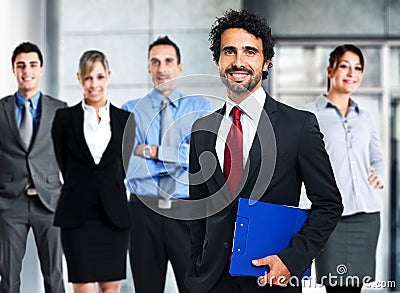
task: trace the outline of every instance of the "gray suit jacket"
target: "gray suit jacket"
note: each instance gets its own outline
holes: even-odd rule
[[[0,100],[0,190],[0,210],[5,210],[11,207],[21,196],[25,196],[25,190],[29,183],[30,177],[37,191],[41,201],[47,209],[54,212],[59,196],[61,184],[58,166],[56,161],[51,138],[51,127],[54,116],[57,109],[67,107],[66,103],[45,95],[41,94],[40,101],[42,108],[41,119],[37,133],[29,148],[25,147],[23,142],[20,137],[18,126],[16,120],[16,95],[8,96]]]

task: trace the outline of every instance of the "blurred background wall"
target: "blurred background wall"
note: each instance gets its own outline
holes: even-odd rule
[[[273,97],[295,107],[300,107],[325,91],[328,55],[338,44],[351,43],[361,46],[366,58],[365,76],[361,86],[353,97],[371,113],[378,128],[387,167],[384,190],[380,193],[384,206],[377,258],[377,279],[383,281],[400,281],[400,251],[399,198],[400,168],[398,164],[400,130],[400,21],[400,0],[186,0],[112,0],[0,0],[0,97],[16,92],[16,82],[11,70],[11,52],[18,44],[27,40],[37,43],[44,53],[45,71],[42,82],[42,91],[66,101],[71,105],[76,103],[82,98],[76,75],[79,57],[86,49],[99,49],[107,54],[113,75],[108,90],[109,99],[117,106],[128,100],[143,96],[152,86],[147,70],[147,45],[159,36],[166,34],[180,46],[185,76],[197,74],[219,75],[209,50],[208,32],[216,17],[221,16],[226,9],[246,8],[267,17],[276,43],[276,54],[272,61],[274,65],[264,86]],[[42,292],[41,278],[34,244],[31,236],[28,245],[22,277],[22,292]],[[190,77],[187,87],[196,92],[215,92],[216,96],[224,97],[218,78],[208,79]],[[387,288],[376,288],[363,291],[386,292]],[[307,288],[308,291],[323,292],[322,288]],[[166,288],[166,292],[175,292],[174,286]],[[212,99],[213,106],[217,108],[218,101]]]

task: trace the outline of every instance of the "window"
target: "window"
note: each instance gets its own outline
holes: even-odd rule
[[[273,60],[272,87],[273,90],[272,95],[282,102],[297,108],[302,108],[305,104],[314,100],[318,95],[326,93],[327,84],[326,69],[328,65],[330,52],[339,44],[347,42],[336,42],[324,44],[277,43],[276,48],[276,56]],[[383,118],[381,113],[383,96],[384,90],[382,80],[383,73],[382,54],[382,46],[377,44],[355,44],[362,50],[365,61],[364,75],[360,86],[356,92],[352,96],[357,103],[371,114],[382,138],[382,136]],[[400,60],[400,47],[399,49],[391,54],[397,56],[397,61]],[[398,74],[400,65],[398,61],[396,70]],[[400,83],[398,77],[396,82]]]

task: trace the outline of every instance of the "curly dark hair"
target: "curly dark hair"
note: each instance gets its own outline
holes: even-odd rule
[[[214,62],[218,63],[220,57],[221,35],[226,29],[233,28],[241,28],[262,40],[263,48],[264,62],[271,59],[275,55],[274,48],[274,43],[271,36],[271,28],[263,17],[254,14],[248,11],[244,10],[235,11],[235,10],[230,9],[225,12],[223,16],[217,19],[213,25],[209,34],[209,39],[211,43],[210,49],[212,53]],[[266,79],[268,72],[263,70],[263,79]],[[270,62],[268,68],[272,68],[272,62]]]

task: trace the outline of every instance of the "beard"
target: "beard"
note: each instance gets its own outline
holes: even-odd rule
[[[228,69],[224,72],[220,71],[220,76],[221,80],[226,87],[231,91],[234,93],[238,94],[242,94],[246,92],[252,92],[256,87],[262,79],[262,72],[256,73],[255,72],[249,69],[243,68],[238,69],[240,68],[234,66],[234,67]],[[244,81],[239,83],[229,79],[228,77],[229,73],[235,71],[243,71],[247,72],[249,77],[250,77],[248,81]]]

